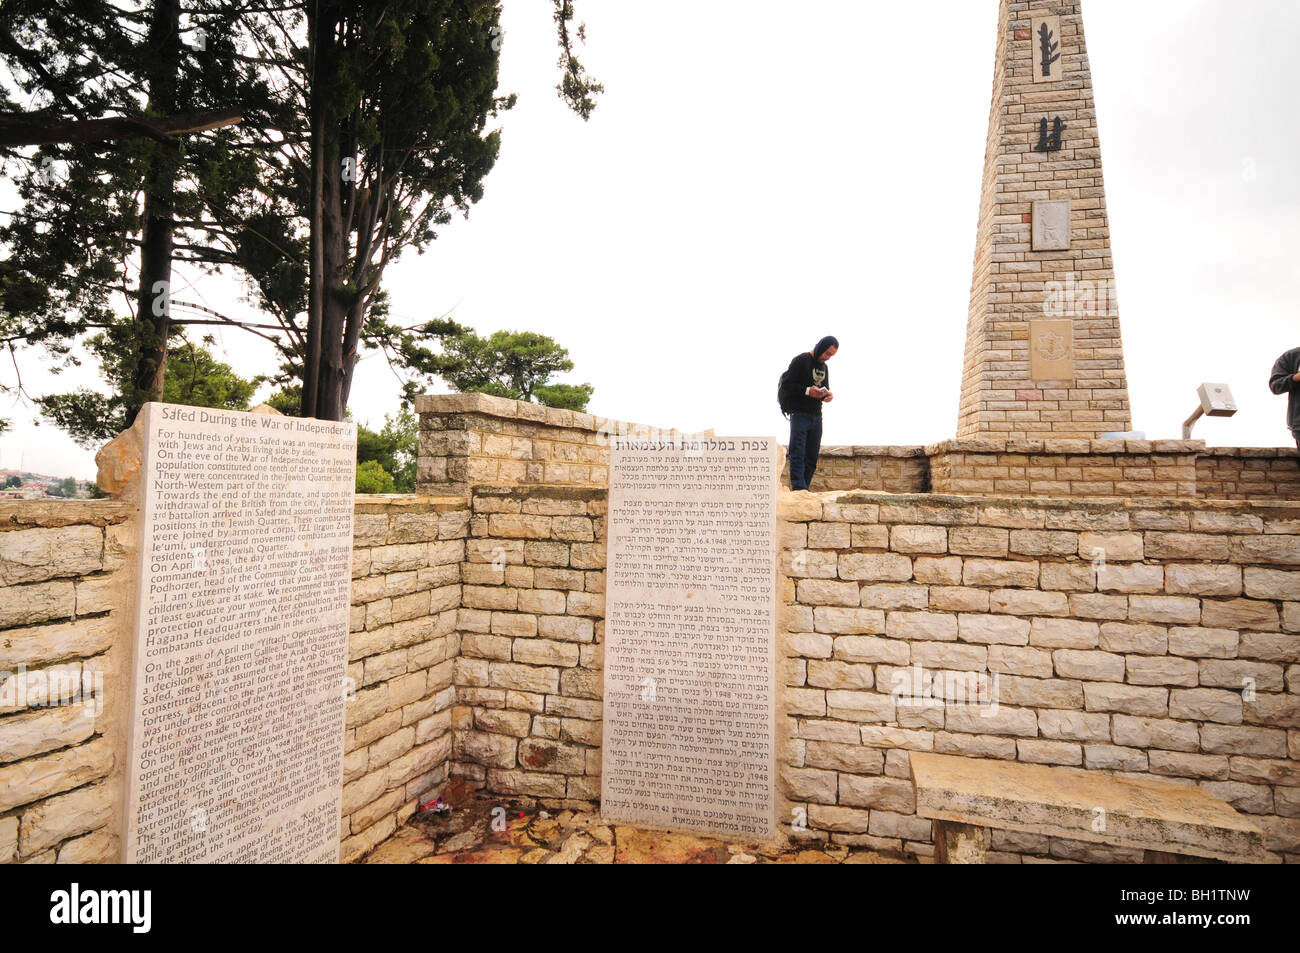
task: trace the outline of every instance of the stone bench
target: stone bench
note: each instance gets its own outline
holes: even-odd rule
[[[1222,800],[1204,790],[1146,778],[1118,777],[1079,769],[916,752],[909,753],[918,816],[934,820],[935,861],[941,863],[983,863],[992,828],[1146,850],[1145,863],[1175,863],[1217,861],[1256,862],[1264,860],[1263,831]]]

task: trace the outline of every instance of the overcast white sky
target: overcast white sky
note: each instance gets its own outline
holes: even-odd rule
[[[830,369],[837,400],[826,412],[825,444],[921,444],[952,437],[955,429],[998,10],[997,0],[938,0],[921,4],[826,0],[793,17],[791,4],[769,0],[698,0],[674,15],[641,0],[578,0],[590,36],[584,62],[607,90],[588,124],[567,112],[554,93],[557,56],[548,3],[506,0],[501,91],[519,93],[518,107],[503,115],[503,152],[472,215],[448,228],[423,256],[408,255],[386,277],[396,315],[412,324],[446,312],[483,334],[499,328],[535,330],[556,337],[577,364],[570,380],[596,386],[590,412],[623,420],[732,434],[788,435],[772,394],[788,359],[830,332],[842,343]],[[1279,353],[1300,343],[1296,304],[1300,287],[1300,146],[1296,44],[1300,36],[1300,6],[1291,0],[1086,0],[1085,18],[1100,126],[1134,427],[1154,438],[1176,437],[1203,381],[1228,381],[1241,409],[1236,418],[1201,421],[1195,434],[1215,445],[1286,446],[1285,401],[1267,390],[1267,373]],[[1,406],[16,430],[0,438],[0,466],[93,477],[93,458],[48,424],[32,428],[33,409]],[[359,366],[350,402],[355,418],[377,427],[397,406],[397,384],[381,357],[370,357]],[[220,331],[218,352],[249,377],[271,364],[266,348],[246,333]],[[184,297],[253,319],[236,282],[202,278]],[[23,381],[35,394],[93,380],[93,375],[48,377],[36,355],[27,354]]]

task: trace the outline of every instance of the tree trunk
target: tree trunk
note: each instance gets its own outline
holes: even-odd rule
[[[326,150],[331,137],[327,134],[328,114],[326,90],[332,80],[335,19],[333,6],[328,4],[323,12],[313,3],[306,6],[311,44],[310,58],[311,190],[309,198],[309,229],[310,239],[309,292],[306,349],[303,359],[303,384],[300,410],[303,417],[319,417],[319,407],[324,307],[325,265],[323,224],[324,220],[324,197],[327,157]]]
[[[175,142],[160,142],[151,149],[145,183],[139,285],[137,303],[138,362],[128,409],[129,424],[145,402],[161,399],[170,327],[170,294],[173,246],[173,199],[180,156],[180,144]],[[152,8],[148,40],[150,67],[147,75],[150,113],[173,115],[176,110],[175,94],[181,54],[179,27],[180,0],[156,0]]]
[[[341,398],[345,408],[350,393],[356,364],[356,359],[359,348],[359,340],[360,328],[368,308],[368,299],[363,295],[347,310],[342,352],[344,373],[341,383]]]
[[[311,416],[325,420],[343,420],[347,395],[342,391],[345,378],[343,335],[349,302],[346,298],[345,272],[348,248],[348,237],[343,227],[342,206],[342,169],[333,147],[326,152],[321,185],[319,228],[320,251],[322,272],[319,307],[320,344],[316,372],[316,400]],[[331,142],[338,142],[337,130],[332,130],[328,135]]]
[[[347,407],[347,382],[352,378],[343,349],[343,333],[349,305],[346,275],[348,236],[343,226],[343,169],[340,142],[347,142],[337,115],[329,106],[329,95],[338,81],[333,44],[341,42],[337,35],[340,15],[334,5],[324,4],[324,8],[308,7],[308,23],[312,38],[312,119],[311,272],[308,284],[307,321],[307,350],[303,362],[303,416],[324,420],[342,420]]]
[[[344,41],[338,34],[341,21],[338,9],[330,3],[320,8],[310,8],[310,27],[314,45],[312,63],[312,136],[311,257],[307,349],[304,362],[302,414],[324,420],[343,420],[355,353],[346,353],[344,337],[354,293],[348,277],[349,235],[343,216],[345,190],[355,195],[357,169],[350,167],[345,189],[343,160],[350,157],[351,137],[342,117],[329,107],[330,94],[337,83],[335,45]]]

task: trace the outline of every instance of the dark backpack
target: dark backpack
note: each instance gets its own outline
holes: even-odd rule
[[[783,415],[788,418],[792,412],[792,407],[790,406],[789,383],[789,368],[780,375],[778,387],[778,401],[780,409]]]

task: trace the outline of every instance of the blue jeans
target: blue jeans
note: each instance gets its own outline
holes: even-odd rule
[[[809,489],[814,476],[818,459],[822,434],[822,416],[800,413],[792,413],[790,418],[789,459],[790,484],[792,490]]]

